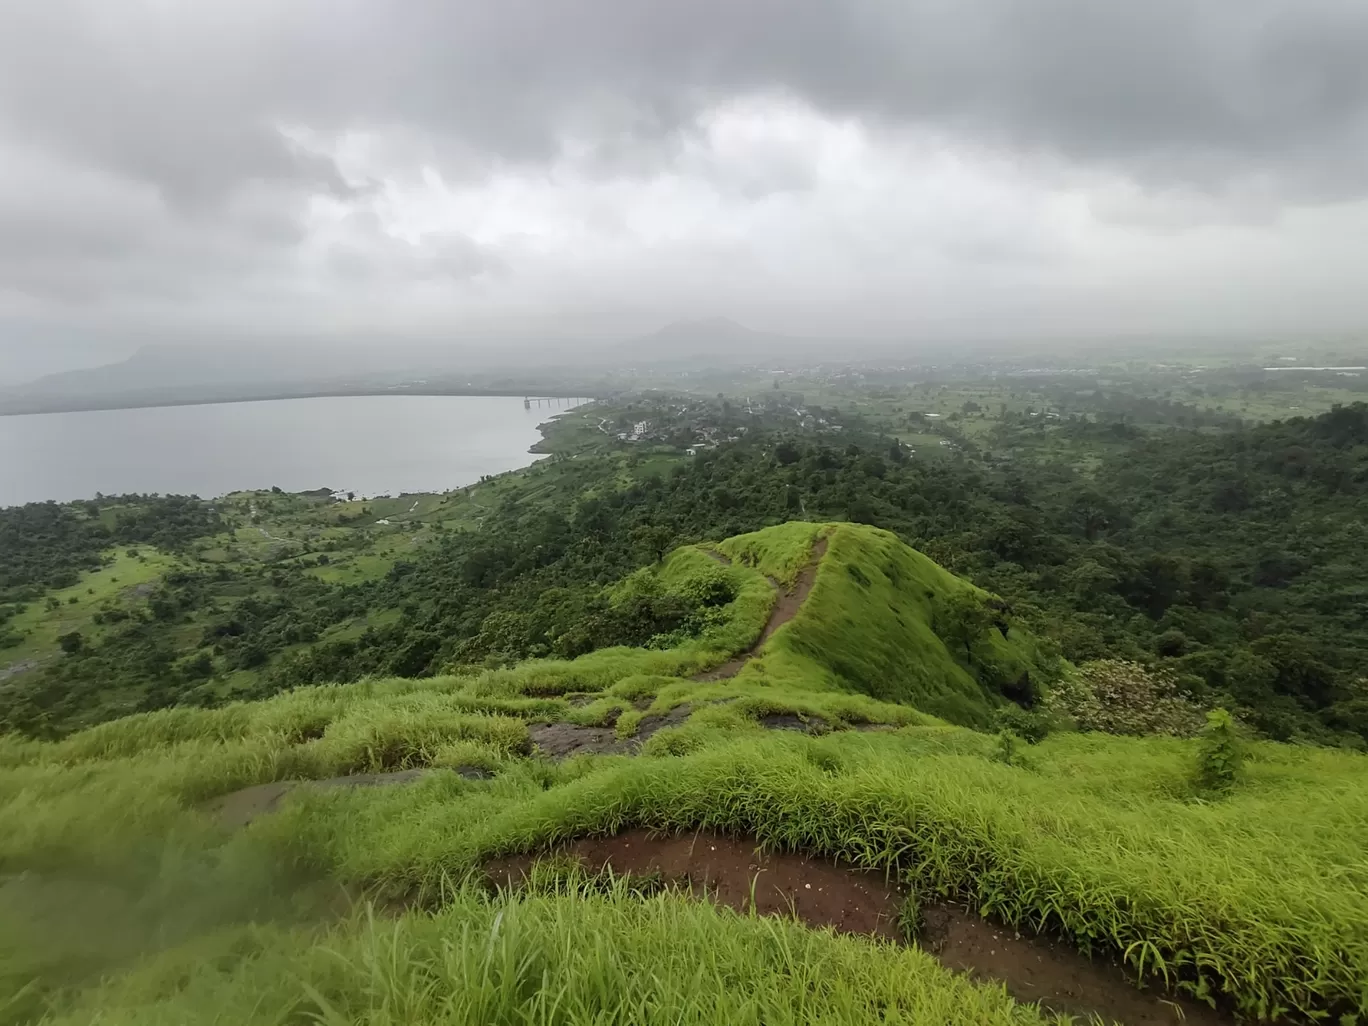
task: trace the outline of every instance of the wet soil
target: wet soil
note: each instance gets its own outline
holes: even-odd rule
[[[1044,937],[1023,935],[983,918],[960,905],[945,903],[926,906],[923,910],[924,925],[918,942],[951,970],[966,972],[977,979],[1003,981],[1014,998],[1024,1002],[1038,1002],[1054,1011],[1084,1016],[1096,1013],[1106,1020],[1133,1026],[1226,1026],[1233,1021],[1204,1005],[1134,986],[1119,965],[1103,958],[1090,959],[1068,945]]]
[[[296,788],[323,790],[329,789],[386,786],[411,782],[429,771],[423,768],[384,773],[356,774],[320,780],[294,780],[278,781],[247,787],[211,800],[202,807],[223,826],[231,830],[243,828],[258,818],[275,811],[284,797]],[[473,767],[461,767],[455,771],[468,779],[486,779],[492,776],[488,771]]]
[[[558,760],[581,754],[628,754],[634,750],[633,739],[619,739],[613,727],[586,726],[564,723],[555,723],[530,727],[530,740],[546,757]]]
[[[777,629],[794,618],[806,600],[814,584],[818,566],[827,549],[827,538],[820,538],[813,546],[810,562],[798,575],[793,587],[785,592],[778,581],[769,578],[770,582],[780,594],[759,637],[749,650],[710,670],[695,675],[690,679],[701,682],[724,680],[736,676],[747,662],[756,655]],[[730,563],[721,553],[709,552],[711,557],[721,562]]]
[[[618,738],[613,726],[583,726],[565,723],[538,725],[530,728],[530,738],[544,756],[557,760],[584,754],[636,754],[647,739],[661,729],[683,723],[692,712],[692,707],[686,703],[664,713],[645,716],[639,722],[635,736],[628,738]]]
[[[693,710],[692,706],[686,702],[663,713],[644,716],[638,724],[634,740],[642,744],[654,734],[664,728],[680,725],[688,719]]]
[[[757,722],[768,730],[785,730],[808,733],[824,733],[830,728],[823,718],[814,716],[804,719],[794,714],[771,714],[760,717]]]
[[[830,926],[839,931],[896,939],[899,896],[880,874],[855,871],[798,855],[758,854],[752,844],[708,833],[656,838],[644,830],[634,830],[613,837],[580,839],[561,849],[577,857],[590,873],[610,869],[617,875],[654,875],[739,911],[750,911],[752,899],[760,914],[794,916],[813,926]],[[536,856],[522,855],[499,859],[486,865],[490,877],[497,885],[517,887],[522,883]]]
[[[903,896],[883,875],[796,854],[757,852],[753,843],[708,833],[658,837],[639,829],[608,838],[582,838],[557,850],[575,855],[589,872],[609,870],[618,875],[658,876],[665,882],[745,913],[753,907],[761,914],[795,916],[806,925],[903,942],[897,919]],[[1040,937],[1018,935],[953,903],[924,904],[919,945],[949,969],[983,980],[999,981],[1018,1001],[1039,1003],[1052,1011],[1134,1026],[1229,1026],[1232,1020],[1198,1004],[1135,988],[1119,965],[1101,959],[1091,960],[1065,944]],[[494,860],[485,867],[491,881],[500,886],[520,887],[537,856],[519,855]]]

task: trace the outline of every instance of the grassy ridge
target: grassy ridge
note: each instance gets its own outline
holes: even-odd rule
[[[809,564],[813,548],[818,538],[832,531],[831,525],[802,522],[791,522],[762,530],[726,539],[716,546],[717,550],[737,563],[756,569],[786,585],[792,585],[803,568]]]
[[[811,688],[816,683],[859,691],[885,702],[900,702],[963,725],[986,726],[999,699],[981,684],[962,653],[952,653],[935,629],[936,611],[955,595],[967,592],[980,597],[985,594],[908,547],[888,532],[856,525],[824,525],[829,546],[811,594],[795,619],[772,638],[762,661],[748,670],[787,687]],[[1031,673],[1046,673],[1035,640],[1017,627],[1004,638],[996,628],[982,632],[972,645],[973,664],[990,680],[1018,680]],[[788,569],[816,525],[787,525],[730,541],[732,546],[744,552],[759,551],[769,567]],[[769,544],[748,540],[763,537]]]

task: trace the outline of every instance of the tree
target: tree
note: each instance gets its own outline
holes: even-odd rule
[[[73,631],[62,635],[58,637],[58,642],[63,652],[69,655],[73,655],[81,652],[84,646],[84,640],[82,635],[77,631]]]
[[[641,525],[632,529],[630,537],[634,549],[644,560],[652,563],[661,562],[672,546],[674,534],[670,529],[661,525]]]
[[[1095,492],[1084,492],[1076,497],[1070,507],[1069,514],[1071,519],[1083,533],[1085,538],[1090,541],[1112,524],[1115,517],[1115,509],[1113,505]]]
[[[934,616],[934,625],[936,633],[948,646],[963,647],[966,662],[972,663],[972,647],[992,626],[995,618],[993,612],[977,594],[966,589],[958,591],[940,605]]]

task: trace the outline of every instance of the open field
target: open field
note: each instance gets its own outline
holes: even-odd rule
[[[109,551],[102,569],[84,574],[76,585],[52,590],[43,603],[33,602],[9,622],[8,629],[20,637],[18,644],[0,650],[0,667],[21,663],[43,662],[56,656],[60,650],[58,637],[77,631],[87,639],[98,640],[107,628],[92,619],[102,610],[112,608],[127,610],[138,606],[165,572],[179,565],[178,560],[147,546]]]

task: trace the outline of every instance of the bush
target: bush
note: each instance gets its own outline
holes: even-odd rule
[[[998,710],[995,718],[998,729],[1016,735],[1031,744],[1038,744],[1059,726],[1058,719],[1047,711],[1038,709],[1024,709],[1015,705],[1007,705]]]
[[[1051,691],[1046,705],[1053,712],[1074,719],[1081,730],[1130,735],[1154,734],[1187,737],[1197,733],[1202,723],[1201,707],[1180,691],[1178,676],[1168,669],[1150,670],[1137,663],[1118,660],[1098,660],[1085,664],[1072,674],[1066,674]]]
[[[727,571],[722,566],[712,565],[699,567],[675,587],[676,592],[692,604],[705,607],[722,606],[732,601],[736,596],[736,590]]]
[[[1198,753],[1197,784],[1202,791],[1212,794],[1223,794],[1232,791],[1242,774],[1245,752],[1234,721],[1227,710],[1218,707],[1207,714],[1206,724],[1201,733]]]

